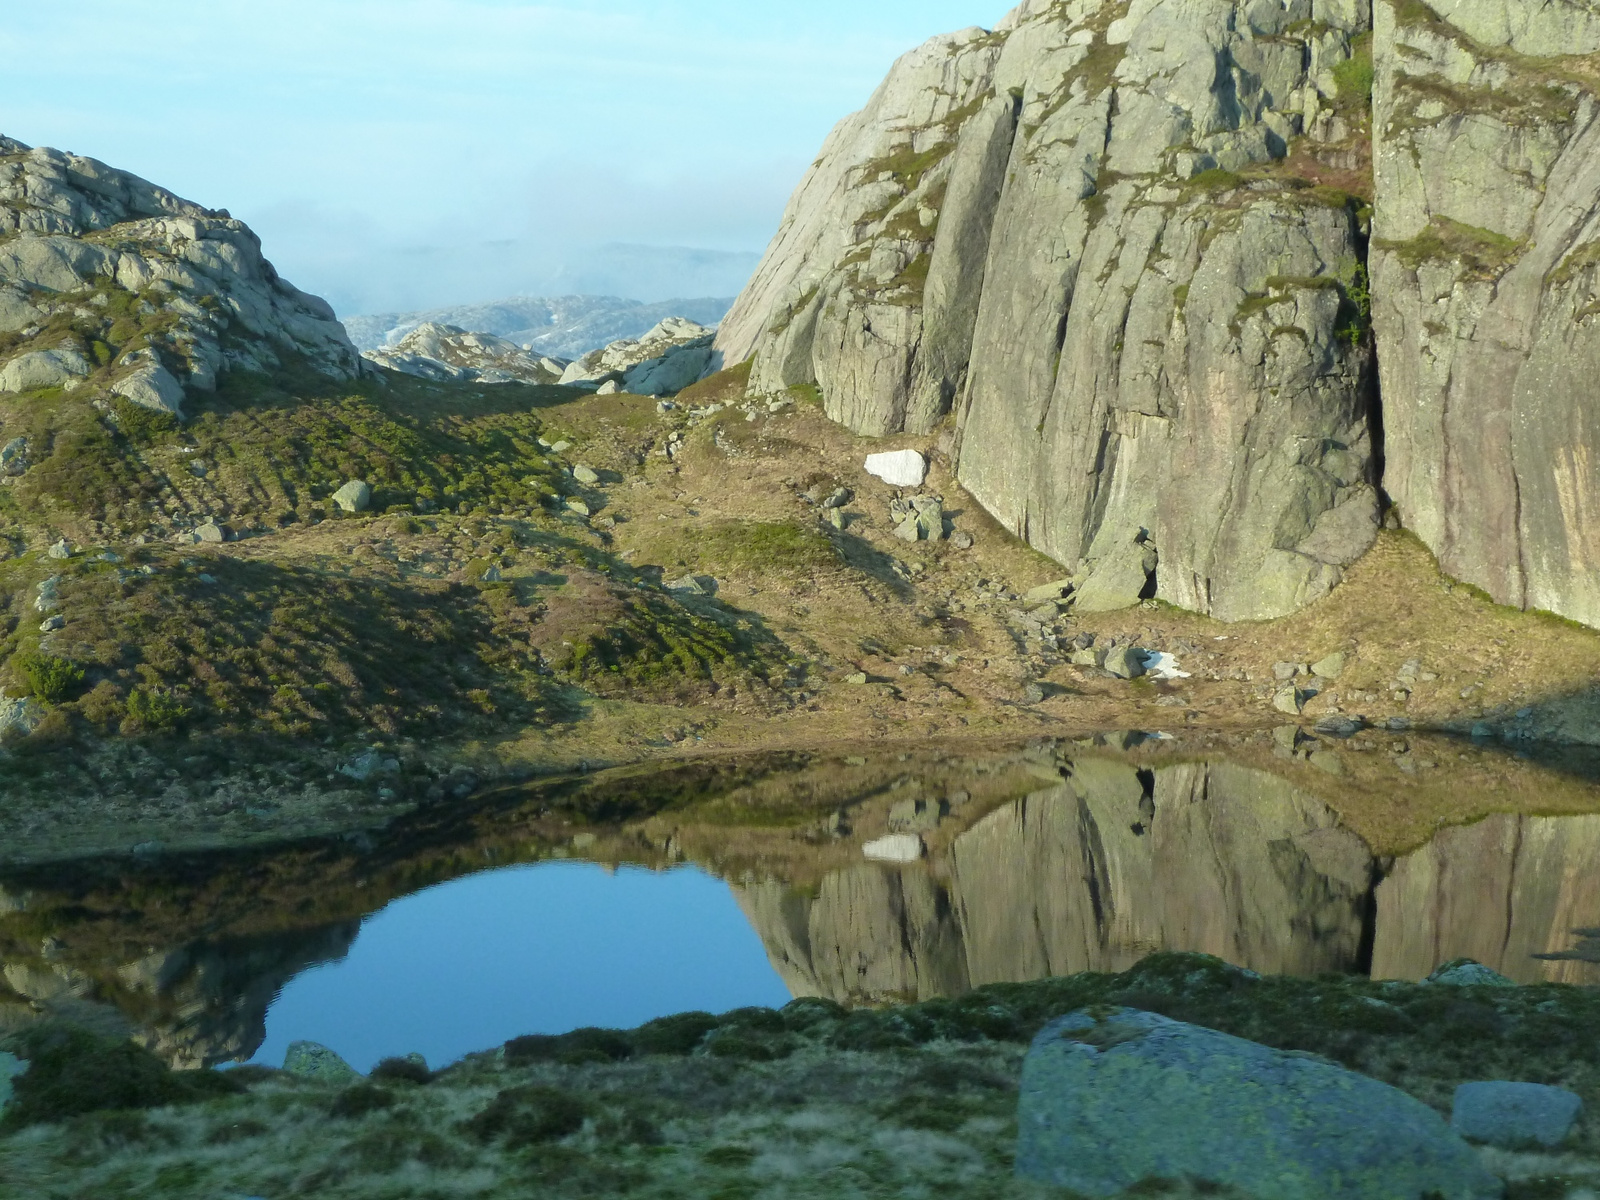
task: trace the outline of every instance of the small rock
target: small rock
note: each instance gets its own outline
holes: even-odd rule
[[[596,395],[603,396],[607,396],[619,394],[622,390],[621,384],[615,380],[609,380],[598,387]]]
[[[353,1083],[363,1077],[333,1051],[317,1043],[306,1041],[295,1041],[289,1046],[285,1056],[283,1070],[292,1075],[331,1084]]]
[[[1089,648],[1085,648],[1073,651],[1069,658],[1069,662],[1073,665],[1098,668],[1102,666],[1106,655],[1106,651]]]
[[[1459,1086],[1455,1091],[1451,1128],[1467,1140],[1509,1149],[1556,1148],[1566,1141],[1583,1112],[1583,1101],[1578,1095],[1559,1087],[1517,1082],[1471,1082]]]
[[[1336,652],[1311,665],[1311,673],[1324,679],[1338,679],[1344,672],[1347,666],[1348,656],[1343,652]]]
[[[1032,706],[1043,702],[1046,698],[1045,691],[1038,683],[1028,683],[1022,690],[1020,697],[1020,703],[1025,706]]]
[[[1378,1200],[1435,1195],[1453,1200],[1485,1200],[1502,1195],[1503,1185],[1431,1108],[1399,1090],[1312,1055],[1285,1052],[1147,1012],[1121,1008],[1077,1012],[1047,1024],[1031,1044],[1022,1072],[1015,1171],[1018,1176],[1095,1197],[1122,1194],[1147,1179],[1183,1179],[1276,1200]]]
[[[66,624],[65,618],[59,615],[53,615],[45,620],[40,626],[40,632],[45,633],[49,633],[58,631],[64,628]]]
[[[658,412],[664,414],[674,411],[678,406],[672,401],[663,400],[658,402],[657,407]]]
[[[1362,731],[1366,727],[1362,721],[1337,714],[1330,714],[1319,719],[1314,726],[1317,733],[1338,738],[1348,738]]]
[[[893,863],[909,863],[919,861],[925,853],[925,846],[921,836],[913,833],[890,834],[866,843],[863,847],[863,854],[869,860]]]
[[[593,485],[599,483],[599,475],[590,467],[583,465],[573,467],[573,478],[583,485]]]
[[[1517,987],[1515,981],[1471,959],[1462,958],[1451,961],[1440,966],[1422,982],[1426,984],[1452,986]]]
[[[1030,608],[1060,600],[1072,590],[1073,582],[1068,578],[1037,586],[1024,593],[1022,600],[1024,607]]]
[[[843,509],[835,507],[826,510],[826,521],[834,529],[841,531],[846,530],[847,522]]]
[[[1299,664],[1288,662],[1280,662],[1273,665],[1273,674],[1275,679],[1280,682],[1286,682],[1297,677],[1301,669]]]
[[[1123,646],[1110,650],[1105,656],[1103,663],[1104,669],[1120,679],[1130,680],[1142,676],[1145,672],[1146,652],[1133,646]]]
[[[491,583],[503,581],[503,572],[499,566],[490,566],[483,573],[481,577],[482,582]]]
[[[59,560],[71,559],[73,551],[66,539],[62,538],[48,548],[47,554],[50,559]]]
[[[60,576],[53,576],[43,581],[37,585],[37,595],[35,601],[35,609],[42,613],[48,613],[59,607],[60,603],[58,591]]]
[[[864,685],[869,682],[869,676],[864,672],[857,672],[844,677],[847,684],[859,686]]]
[[[345,512],[356,513],[365,511],[370,507],[372,492],[370,485],[363,481],[349,481],[337,490],[332,497],[334,503]]]
[[[846,488],[839,488],[822,501],[822,507],[829,510],[841,508],[853,498],[853,492]]]
[[[1275,728],[1273,732],[1274,742],[1277,748],[1291,752],[1297,750],[1305,736],[1298,725],[1282,725]]]
[[[958,531],[951,536],[951,542],[954,547],[959,550],[970,550],[974,544],[974,539],[972,535],[964,531]]]
[[[580,516],[587,517],[591,515],[591,510],[588,504],[580,498],[572,497],[565,500],[565,507],[570,511]]]
[[[920,487],[926,478],[927,468],[926,460],[915,450],[906,450],[874,454],[867,457],[864,465],[867,472],[896,487]]]
[[[911,542],[917,542],[925,536],[920,519],[917,515],[913,513],[902,520],[894,530],[894,536],[904,541]]]
[[[29,1063],[5,1052],[0,1052],[0,1113],[8,1105],[13,1093],[13,1080],[28,1071]]]
[[[1291,685],[1278,691],[1274,696],[1272,704],[1275,710],[1291,715],[1299,715],[1303,709],[1305,702],[1305,695],[1296,686]]]
[[[209,521],[197,527],[195,533],[201,543],[224,543],[229,540],[230,531],[213,521]]]
[[[714,596],[718,588],[716,580],[709,576],[690,573],[664,584],[667,589],[676,593],[699,596]]]
[[[564,453],[572,448],[573,444],[569,441],[565,440],[560,440],[549,447],[552,453],[559,454]]]

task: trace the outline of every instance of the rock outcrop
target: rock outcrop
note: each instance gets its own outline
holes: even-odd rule
[[[363,352],[363,357],[381,367],[432,380],[492,384],[517,382],[539,385],[558,383],[570,362],[530,353],[511,341],[489,334],[431,322],[416,327],[393,345]]]
[[[662,320],[641,338],[618,340],[569,364],[560,378],[562,385],[599,389],[610,385],[634,395],[672,396],[703,377],[712,358],[714,331],[680,316]]]
[[[1600,16],[1591,3],[1470,0],[1378,0],[1375,6],[1376,195],[1372,272],[1387,440],[1386,486],[1404,520],[1437,553],[1444,569],[1507,604],[1544,609],[1600,626],[1600,406],[1595,400],[1600,363],[1600,117],[1593,66],[1582,57],[1600,52]]]
[[[362,363],[328,305],[283,281],[263,256],[256,234],[226,213],[199,207],[130,174],[89,159],[0,138],[0,392],[23,393],[55,388],[116,396],[165,413],[181,413],[185,389],[213,390],[221,371],[271,371],[291,359],[335,379],[354,379]]]
[[[1225,763],[1189,764],[1142,773],[1128,763],[1084,757],[1071,763],[1071,779],[998,809],[961,834],[932,867],[888,868],[868,863],[826,876],[813,894],[799,894],[774,881],[735,889],[779,973],[794,993],[854,1002],[960,994],[972,986],[1094,971],[1121,971],[1160,949],[1203,951],[1266,973],[1315,974],[1358,966],[1373,864],[1367,849],[1322,803],[1274,776]]]
[[[816,387],[829,414],[864,435],[926,435],[948,418],[960,482],[1006,526],[1077,573],[1083,603],[1115,608],[1150,595],[1228,620],[1284,615],[1327,593],[1372,542],[1384,491],[1449,572],[1507,602],[1600,624],[1600,418],[1591,383],[1600,365],[1600,130],[1591,57],[1600,47],[1600,19],[1580,0],[1438,0],[1367,0],[1077,0],[1028,0],[997,27],[937,38],[902,59],[864,110],[838,125],[799,187],[760,269],[723,324],[717,345],[724,364],[751,358],[755,391]]]

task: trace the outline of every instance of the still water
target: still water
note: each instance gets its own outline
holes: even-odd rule
[[[436,1066],[520,1034],[598,1025],[626,1027],[675,1011],[779,1004],[803,994],[857,1005],[955,994],[986,983],[1128,967],[1157,949],[1204,951],[1264,973],[1354,972],[1417,980],[1451,957],[1470,956],[1518,980],[1600,984],[1600,784],[1590,762],[1542,764],[1494,747],[1369,741],[1283,753],[1270,742],[1190,748],[1134,734],[994,750],[871,755],[791,754],[610,772],[489,797],[470,810],[423,812],[386,830],[272,850],[148,862],[112,859],[9,872],[0,883],[0,1030],[53,1014],[136,1037],[177,1066],[280,1060],[290,1040],[322,1041],[363,1069],[387,1055],[421,1052]],[[1383,852],[1382,829],[1426,830],[1398,852]]]

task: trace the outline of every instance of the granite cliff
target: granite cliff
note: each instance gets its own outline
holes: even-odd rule
[[[1591,141],[1595,13],[1582,4],[1424,3],[1196,0],[1028,2],[990,31],[973,29],[931,41],[901,60],[864,110],[839,124],[797,190],[764,262],[722,326],[717,345],[726,364],[752,358],[753,391],[817,388],[829,415],[862,434],[938,440],[968,491],[1006,526],[1075,571],[1082,612],[1155,597],[1228,620],[1282,616],[1326,594],[1369,547],[1388,502],[1454,574],[1506,602],[1600,623],[1600,557],[1588,517],[1600,504],[1591,452],[1600,431],[1583,383],[1591,342],[1597,180]]]

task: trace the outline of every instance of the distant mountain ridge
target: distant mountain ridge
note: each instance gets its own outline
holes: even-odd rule
[[[374,351],[393,345],[423,324],[432,323],[500,337],[547,357],[575,359],[621,339],[639,338],[668,317],[681,317],[709,327],[718,324],[734,302],[732,297],[679,299],[648,303],[608,296],[565,296],[557,297],[517,297],[479,304],[449,307],[421,312],[376,314],[342,319],[352,341],[361,351]]]

